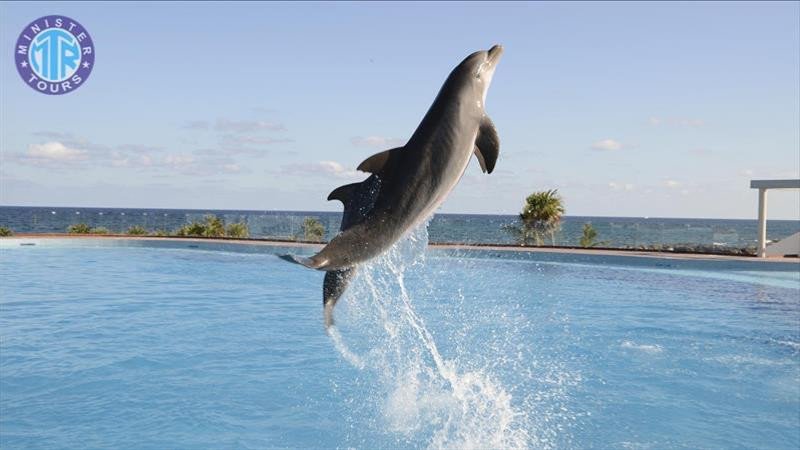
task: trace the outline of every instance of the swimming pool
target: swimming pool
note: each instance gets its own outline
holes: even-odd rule
[[[321,273],[285,263],[273,255],[298,249],[169,241],[2,239],[0,246],[0,443],[3,448],[288,448],[311,447],[405,448],[416,447],[648,448],[797,448],[800,444],[800,276],[797,263],[717,262],[477,251],[423,251],[425,235],[414,237],[365,269],[336,309],[337,328],[328,336],[322,326]]]

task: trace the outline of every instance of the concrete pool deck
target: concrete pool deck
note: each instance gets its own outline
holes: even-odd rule
[[[484,245],[440,243],[434,243],[427,246],[433,249],[458,250],[484,250],[506,252],[526,252],[533,253],[631,257],[699,261],[737,261],[758,262],[766,264],[775,263],[800,263],[800,258],[794,257],[780,257],[758,258],[754,256],[741,256],[695,253],[683,253],[640,250],[557,247],[528,247],[508,245]],[[197,237],[168,237],[117,235],[87,235],[54,233],[47,234],[21,233],[6,237],[0,237],[0,241],[9,240],[39,239],[44,240],[122,240],[166,242],[219,243],[248,246],[291,247],[310,248],[320,248],[325,244],[312,242],[266,239],[207,238]]]

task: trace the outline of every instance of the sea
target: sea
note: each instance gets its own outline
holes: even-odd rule
[[[187,223],[201,220],[207,215],[212,214],[224,219],[226,223],[243,222],[247,224],[251,238],[304,240],[303,222],[307,218],[313,218],[321,222],[325,228],[325,239],[329,240],[339,231],[341,212],[241,210],[221,210],[121,208],[47,207],[0,206],[0,226],[9,228],[16,233],[65,233],[71,224],[84,223],[92,227],[104,227],[112,233],[124,234],[130,227],[141,226],[151,232],[172,232]],[[612,248],[640,248],[683,245],[740,248],[753,248],[757,241],[757,221],[753,219],[716,219],[565,216],[558,231],[544,241],[544,245],[579,246],[585,223],[590,223],[597,233],[596,246]],[[515,244],[515,236],[505,228],[520,223],[516,215],[436,214],[429,224],[430,243]],[[768,240],[777,241],[800,230],[800,220],[768,220]]]

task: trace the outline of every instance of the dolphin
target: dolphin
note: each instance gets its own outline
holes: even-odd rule
[[[499,138],[494,125],[485,112],[486,95],[503,50],[502,46],[496,45],[487,51],[477,51],[466,57],[450,74],[416,130],[405,145],[372,155],[356,168],[371,175],[363,181],[338,187],[329,194],[328,200],[340,200],[344,206],[340,232],[320,251],[311,257],[280,255],[282,259],[326,272],[323,287],[323,300],[326,326],[333,324],[332,309],[354,275],[359,264],[380,255],[435,211],[462,177],[474,153],[484,174],[493,172],[499,152]]]

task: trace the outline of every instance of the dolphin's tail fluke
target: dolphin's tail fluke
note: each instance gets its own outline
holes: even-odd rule
[[[331,271],[326,272],[323,284],[323,300],[325,325],[326,329],[334,324],[333,315],[333,309],[336,303],[346,289],[356,272],[356,267],[352,266],[344,269]]]

